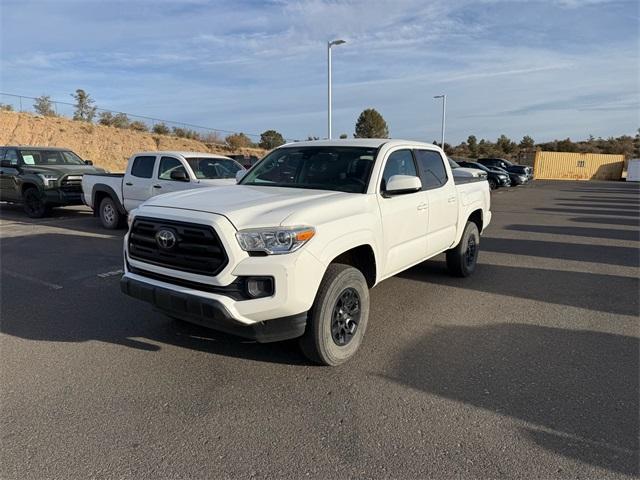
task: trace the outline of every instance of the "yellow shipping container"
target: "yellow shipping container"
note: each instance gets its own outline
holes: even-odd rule
[[[534,166],[534,174],[536,179],[575,180],[621,180],[624,162],[624,155],[559,152],[553,152],[537,151]]]

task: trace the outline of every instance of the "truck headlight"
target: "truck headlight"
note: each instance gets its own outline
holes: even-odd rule
[[[57,176],[50,174],[38,174],[38,175],[42,180],[46,188],[54,185],[58,178]]]
[[[499,176],[498,174],[499,178],[504,180],[508,178],[509,177],[505,174],[499,174]]]
[[[248,252],[263,252],[267,254],[283,254],[295,251],[301,247],[315,235],[315,228],[306,226],[298,227],[279,227],[241,230],[235,234],[241,248]]]

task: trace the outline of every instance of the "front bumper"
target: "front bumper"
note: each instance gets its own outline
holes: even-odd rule
[[[120,282],[122,292],[132,297],[149,303],[167,315],[227,333],[255,340],[261,343],[274,342],[298,337],[304,334],[307,316],[306,312],[300,314],[282,318],[248,324],[236,320],[222,302],[215,298],[209,298],[148,283],[125,275]]]
[[[64,205],[80,205],[84,204],[83,198],[82,191],[66,191],[59,189],[43,189],[44,194],[44,198],[45,202],[49,204]]]

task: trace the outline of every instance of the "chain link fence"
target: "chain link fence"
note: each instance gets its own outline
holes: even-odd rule
[[[168,132],[157,131],[156,133],[165,133],[186,138],[193,138],[207,143],[225,145],[225,138],[229,135],[243,133],[255,143],[260,142],[260,134],[241,132],[237,132],[163,119],[100,108],[96,108],[96,113],[93,123],[100,124],[100,117],[102,113],[124,116],[128,119],[128,126],[121,127],[137,130],[153,132],[160,129],[162,124],[168,128]],[[26,96],[0,92],[0,110],[7,110],[38,114],[34,106],[38,98]],[[49,100],[54,116],[73,118],[76,107],[74,103]]]

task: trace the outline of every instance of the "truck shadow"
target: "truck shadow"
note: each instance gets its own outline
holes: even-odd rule
[[[578,244],[561,242],[519,239],[513,239],[489,237],[482,237],[482,250],[515,255],[523,255],[598,263],[634,267],[640,266],[640,249],[630,247],[589,244]]]
[[[473,276],[463,280],[449,276],[445,262],[432,260],[418,265],[396,276],[421,282],[465,288],[465,289],[561,305],[565,305],[597,311],[638,317],[640,310],[640,302],[637,294],[640,284],[638,278],[593,273],[497,265],[479,264]],[[482,242],[485,250],[486,240]]]
[[[578,236],[583,237],[633,241],[637,242],[640,241],[640,231],[636,230],[603,228],[579,227],[565,226],[533,225],[517,224],[504,226],[505,230],[559,235]]]
[[[520,324],[501,323],[487,326],[443,326],[418,339],[399,356],[391,373],[385,376],[396,382],[421,391],[458,401],[499,414],[512,417],[526,423],[520,427],[530,441],[550,451],[585,463],[628,475],[638,475],[639,423],[639,372],[640,344],[636,338],[608,333]]]
[[[186,323],[173,320],[153,310],[150,305],[130,298],[120,292],[119,281],[122,265],[122,244],[119,238],[46,233],[33,235],[2,238],[2,268],[0,293],[2,309],[0,332],[29,340],[60,342],[100,341],[148,351],[159,351],[162,345],[171,345],[219,355],[257,361],[290,364],[309,364],[298,350],[296,341],[267,344],[261,344]]]

